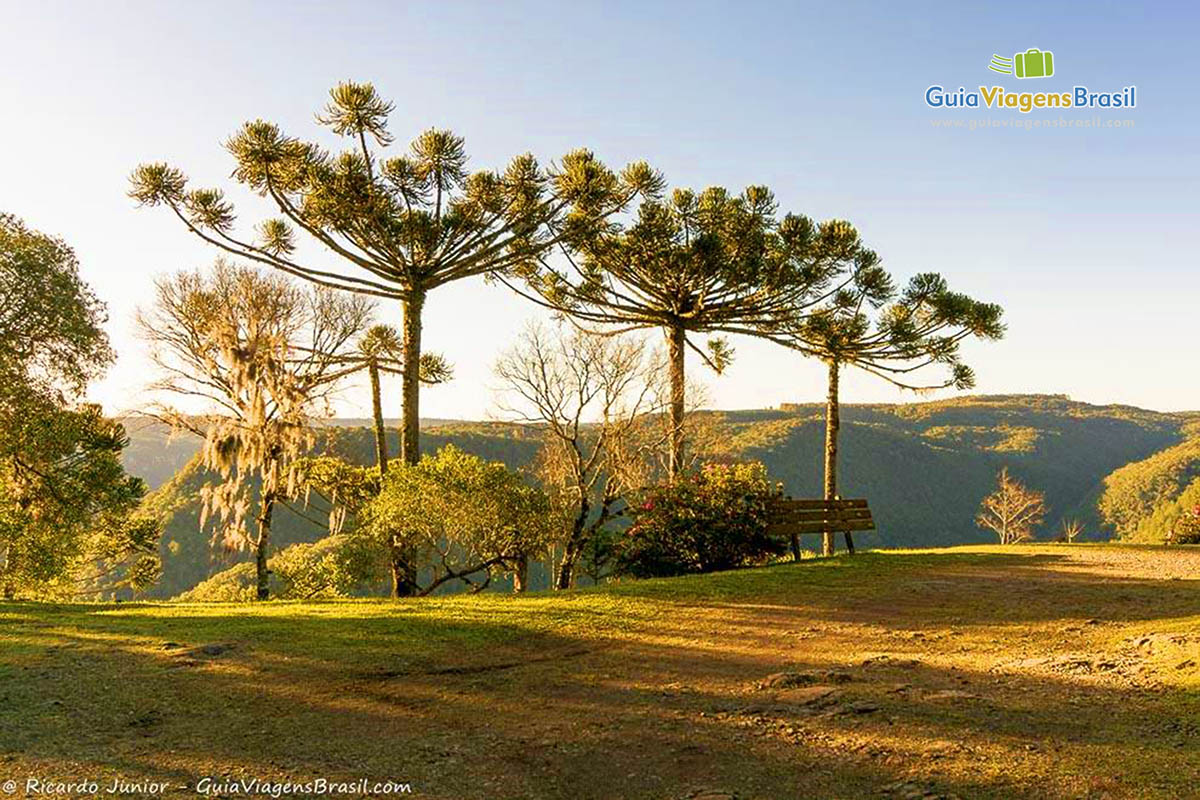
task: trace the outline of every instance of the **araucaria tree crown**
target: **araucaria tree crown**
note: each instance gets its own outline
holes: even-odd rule
[[[670,364],[672,441],[668,461],[670,472],[677,476],[683,464],[684,368],[686,348],[694,349],[713,369],[721,370],[733,354],[722,338],[714,338],[704,350],[689,339],[689,334],[773,334],[795,309],[819,306],[856,277],[848,267],[861,247],[857,233],[849,223],[835,220],[817,224],[807,217],[791,214],[778,219],[776,199],[766,187],[750,186],[738,195],[714,186],[699,193],[679,188],[666,199],[648,196],[628,225],[610,224],[598,230],[581,230],[566,239],[561,263],[542,257],[529,283],[541,301],[587,323],[599,323],[623,329],[658,327],[666,334]]]
[[[343,83],[334,88],[317,121],[351,142],[340,154],[284,133],[277,125],[260,120],[247,123],[225,143],[236,164],[233,178],[275,204],[280,216],[260,221],[254,234],[238,233],[233,206],[219,189],[190,189],[182,171],[163,163],[143,164],[132,173],[130,195],[143,205],[166,205],[195,235],[223,250],[325,286],[401,301],[404,309],[402,332],[404,346],[402,456],[409,464],[417,461],[422,308],[427,294],[438,286],[474,276],[517,273],[532,267],[540,253],[572,232],[593,230],[640,193],[656,188],[660,180],[645,163],[633,163],[617,175],[587,150],[573,150],[552,167],[544,167],[530,154],[515,157],[503,171],[468,172],[464,140],[447,130],[425,130],[405,153],[388,157],[379,151],[393,142],[386,123],[394,107],[369,84]],[[340,262],[336,267],[317,266],[298,246],[298,232],[333,252]]]

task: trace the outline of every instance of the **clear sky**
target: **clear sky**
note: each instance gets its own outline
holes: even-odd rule
[[[465,135],[474,168],[496,167],[524,150],[547,160],[584,145],[614,165],[646,158],[678,186],[770,184],[785,210],[852,220],[897,276],[940,270],[955,287],[1005,306],[1009,332],[1004,342],[967,347],[983,392],[1054,392],[1097,403],[1120,402],[1162,409],[1200,408],[1195,336],[1200,298],[1196,76],[1199,6],[1193,3],[892,3],[620,3],[12,2],[0,0],[0,208],[73,244],[87,279],[108,304],[119,363],[92,394],[114,412],[137,406],[151,375],[133,333],[133,311],[148,300],[151,275],[210,263],[214,255],[162,210],[138,210],[126,196],[128,172],[141,161],[166,160],[186,170],[195,185],[233,187],[221,141],[246,119],[269,118],[297,136],[319,138],[313,115],[338,80],[372,81],[397,107],[390,126],[400,144],[432,125]],[[444,353],[456,366],[456,381],[423,393],[423,416],[482,418],[493,409],[491,366],[513,330],[538,312],[505,290],[477,281],[436,290],[427,305],[427,348]],[[714,407],[741,408],[822,398],[822,368],[772,346],[736,340],[737,362],[724,376],[702,375]],[[1137,109],[1090,111],[931,110],[923,98],[931,83],[953,90],[996,84],[1012,91],[1114,90],[1137,85]],[[934,120],[1056,119],[1134,120],[1132,129],[937,128]],[[1028,81],[987,71],[989,59],[1035,48],[1054,51],[1055,77]],[[846,378],[842,397],[849,402],[912,399],[866,375]],[[268,212],[257,199],[232,190],[246,224]],[[340,413],[365,414],[362,392],[349,392]],[[398,387],[392,387],[386,411],[398,414]]]

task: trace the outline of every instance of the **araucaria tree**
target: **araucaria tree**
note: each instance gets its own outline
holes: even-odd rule
[[[182,171],[162,163],[140,165],[132,174],[130,195],[143,205],[165,205],[196,235],[222,250],[328,287],[398,301],[402,304],[403,388],[401,455],[406,464],[419,460],[419,390],[422,347],[422,316],[429,293],[440,286],[475,276],[515,274],[529,269],[538,255],[568,235],[586,236],[642,192],[656,186],[658,178],[644,163],[633,164],[617,175],[584,149],[567,153],[555,167],[543,168],[530,154],[515,157],[505,170],[468,173],[464,140],[447,130],[426,130],[413,142],[407,154],[386,157],[378,151],[393,141],[386,124],[394,105],[382,99],[370,84],[344,83],[334,88],[318,122],[350,141],[350,148],[338,154],[283,133],[277,125],[259,120],[246,123],[225,145],[236,162],[234,179],[274,203],[281,216],[261,221],[254,236],[237,233],[234,209],[219,189],[189,189]],[[297,229],[333,254],[339,264],[321,267],[297,247]]]
[[[969,388],[974,385],[974,372],[960,360],[960,342],[969,337],[993,340],[1003,337],[1002,308],[949,290],[942,276],[932,273],[916,274],[897,298],[890,276],[879,266],[876,253],[863,249],[855,258],[856,281],[836,293],[829,304],[815,311],[803,309],[784,340],[797,350],[824,361],[828,371],[824,465],[824,499],[831,500],[838,496],[838,439],[840,427],[840,372],[845,366],[856,367],[905,389]],[[834,548],[833,532],[824,533],[823,554],[832,555]],[[924,377],[930,368],[941,368],[941,378]],[[852,535],[845,532],[847,548],[853,553]],[[873,319],[870,312],[891,301]]]
[[[347,372],[367,372],[372,403],[373,427],[376,446],[376,463],[381,473],[386,473],[389,456],[382,406],[381,382],[384,375],[403,375],[404,352],[400,334],[390,325],[378,324],[370,327],[359,340],[356,348],[338,359]],[[429,385],[447,382],[452,378],[452,369],[442,356],[425,352],[421,357],[419,376],[420,382]]]
[[[846,266],[860,247],[857,233],[847,222],[833,221],[817,225],[805,217],[791,214],[776,220],[776,200],[767,188],[753,185],[737,196],[715,186],[699,193],[678,189],[665,200],[652,195],[640,205],[636,218],[628,225],[613,224],[570,237],[562,264],[540,257],[539,269],[529,282],[542,301],[586,323],[597,323],[623,329],[660,328],[666,336],[670,385],[670,439],[667,462],[670,477],[679,477],[685,462],[685,358],[689,348],[719,372],[732,356],[721,334],[759,335],[774,330],[785,310],[820,304],[850,278]],[[690,334],[715,335],[703,349],[689,338]]]
[[[161,414],[175,425],[203,438],[203,464],[220,475],[220,483],[204,487],[202,525],[211,517],[219,521],[215,536],[229,549],[249,548],[255,552],[258,599],[269,596],[268,560],[273,509],[287,490],[292,464],[309,449],[312,418],[330,414],[327,399],[347,370],[343,359],[370,322],[371,300],[318,287],[299,287],[285,276],[219,262],[210,273],[183,272],[157,280],[154,306],[138,316],[140,329],[163,376],[154,388],[191,401],[206,401],[209,413],[196,416],[165,408]]]
[[[623,337],[601,337],[574,329],[567,331],[534,325],[528,328],[514,347],[499,360],[494,370],[514,399],[512,411],[517,420],[541,427],[545,438],[535,468],[564,526],[556,542],[563,548],[554,583],[556,589],[571,588],[580,557],[613,520],[623,513],[627,495],[649,482],[650,464],[646,451],[657,445],[651,420],[658,410],[653,371],[657,368],[642,342]]]
[[[1033,529],[1043,521],[1045,512],[1044,495],[1040,492],[1029,489],[1009,475],[1005,467],[998,475],[997,489],[983,500],[976,520],[977,526],[991,531],[998,536],[1000,544],[1012,544],[1033,538]]]

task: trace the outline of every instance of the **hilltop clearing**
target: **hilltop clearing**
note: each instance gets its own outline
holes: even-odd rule
[[[557,594],[463,596],[411,601],[360,601],[252,606],[182,604],[0,605],[1,751],[5,773],[158,780],[189,787],[208,775],[269,779],[363,778],[411,781],[415,796],[435,798],[782,798],[786,797],[1173,798],[1193,796],[1200,777],[1200,554],[1197,550],[1078,545],[884,552],[691,578],[636,582]],[[181,787],[166,796],[194,796]]]

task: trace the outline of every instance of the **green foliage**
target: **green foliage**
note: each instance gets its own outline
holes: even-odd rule
[[[1120,537],[1124,540],[1137,543],[1158,544],[1172,540],[1180,525],[1187,525],[1185,519],[1200,502],[1200,478],[1194,480],[1175,497],[1161,500],[1149,510],[1147,514],[1139,518],[1130,532]]]
[[[558,528],[546,496],[500,462],[489,462],[448,445],[433,455],[425,455],[415,466],[393,461],[382,483],[380,494],[363,506],[359,520],[364,530],[380,541],[394,541],[418,554],[418,563],[429,565],[433,575],[422,588],[426,593],[447,582],[458,581],[477,586],[477,579],[488,583],[495,574],[517,570],[522,561],[543,554]]]
[[[295,487],[300,492],[290,502],[276,506],[271,539],[279,549],[295,543],[310,543],[328,535],[325,516],[331,494],[338,486],[344,487],[337,500],[347,500],[344,480],[356,480],[374,471],[374,454],[371,431],[360,424],[353,427],[328,426],[318,429],[310,456],[298,462]],[[219,477],[195,459],[146,498],[146,512],[161,522],[164,531],[160,552],[164,573],[152,596],[172,597],[251,555],[241,551],[213,554],[209,535],[200,528],[201,489]],[[432,450],[450,442],[485,459],[500,460],[518,469],[530,464],[542,442],[540,433],[520,426],[491,423],[445,425],[431,430],[425,438],[425,445]],[[141,448],[128,454],[130,469],[136,473],[144,466],[152,475],[161,468],[153,442],[164,448],[168,433],[166,426],[143,427]],[[195,435],[175,442],[180,451],[195,455],[201,441]],[[315,492],[305,491],[306,473],[318,459],[324,464],[313,473]],[[394,428],[388,432],[391,452],[396,452],[398,438]],[[344,529],[353,531],[353,519],[346,519]],[[143,460],[148,453],[154,456],[150,461]]]
[[[1105,522],[1113,526],[1122,539],[1143,542],[1162,542],[1170,530],[1173,522],[1200,494],[1200,487],[1192,489],[1200,475],[1200,437],[1195,437],[1155,453],[1148,458],[1125,465],[1105,478],[1103,494],[1098,504]]]
[[[330,102],[316,120],[349,141],[351,147],[339,153],[285,134],[277,125],[260,120],[246,123],[225,143],[236,164],[234,179],[275,203],[282,215],[259,224],[256,237],[239,237],[233,208],[219,189],[188,189],[183,172],[161,163],[141,165],[132,173],[130,195],[143,205],[166,205],[196,234],[217,247],[313,280],[357,292],[401,299],[459,278],[526,268],[541,251],[561,240],[560,227],[591,228],[655,183],[649,168],[639,162],[616,175],[586,150],[572,151],[553,169],[544,168],[529,154],[515,157],[503,171],[468,172],[464,140],[447,130],[428,129],[413,141],[407,154],[386,158],[369,148],[368,138],[380,147],[393,141],[385,126],[393,105],[379,97],[371,83],[342,83],[330,91]],[[370,277],[319,270],[295,260],[295,228],[301,229]]]
[[[759,563],[785,550],[785,543],[767,535],[768,505],[781,494],[781,487],[768,480],[766,469],[760,462],[730,465],[710,464],[669,484],[648,489],[632,504],[629,512],[633,521],[619,545],[619,571],[638,577],[661,577],[723,570]]]
[[[330,513],[330,528],[336,533],[342,530],[348,517],[358,514],[367,503],[379,495],[381,484],[381,472],[378,465],[366,467],[353,464],[334,456],[320,456],[301,459],[296,463],[293,478],[293,493],[303,496],[306,505],[312,502],[314,492],[324,500]]]
[[[377,150],[393,140],[385,125],[394,105],[380,98],[371,84],[346,82],[334,88],[318,122],[349,141],[349,148],[335,154],[316,144],[287,135],[275,124],[261,120],[246,123],[224,145],[235,161],[234,180],[270,201],[281,216],[260,222],[253,232],[238,232],[235,210],[220,189],[190,189],[183,172],[164,163],[142,164],[131,174],[129,195],[143,206],[167,206],[194,235],[227,253],[281,270],[323,286],[401,301],[404,315],[403,418],[402,457],[411,464],[419,456],[419,395],[421,378],[448,378],[445,362],[426,359],[421,350],[422,310],[427,293],[442,285],[477,276],[530,274],[546,251],[585,231],[604,230],[606,219],[624,209],[636,196],[656,191],[658,178],[645,163],[633,163],[617,174],[583,148],[569,152],[555,166],[544,168],[528,153],[513,158],[505,169],[468,173],[464,140],[447,130],[427,129],[412,142],[407,154],[386,158]],[[297,248],[297,229],[339,258],[337,266],[313,265]]]
[[[1174,521],[1171,527],[1167,542],[1171,544],[1185,545],[1190,544],[1200,544],[1200,504],[1193,504]]]
[[[268,566],[271,572],[271,596],[278,599],[291,600],[325,599],[359,596],[371,593],[385,577],[385,563],[378,548],[361,537],[352,535],[333,535],[312,543],[295,544],[281,550],[269,559]],[[222,601],[249,602],[256,598],[256,578],[253,564],[242,563],[214,575],[178,597],[179,601],[192,602]]]
[[[89,380],[98,377],[113,359],[103,327],[106,310],[79,276],[79,267],[73,251],[61,240],[32,231],[14,217],[0,213],[0,588],[6,595],[72,597],[79,593],[126,587],[142,590],[155,576],[156,564],[152,554],[157,530],[144,520],[131,517],[146,488],[140,479],[125,474],[119,457],[128,440],[121,424],[103,417],[99,407],[77,403]]]
[[[0,403],[6,403],[18,390],[66,398],[80,393],[89,381],[100,376],[114,358],[102,326],[107,321],[105,308],[79,276],[79,265],[74,252],[64,241],[29,229],[18,218],[0,212]]]
[[[969,337],[993,340],[1003,337],[1002,308],[949,290],[945,279],[933,272],[915,275],[897,298],[891,277],[879,266],[876,253],[863,249],[856,253],[852,270],[854,279],[814,312],[802,307],[800,319],[788,326],[787,343],[806,354],[834,364],[855,366],[905,388],[971,388],[974,384],[973,371],[960,360],[960,342]],[[929,366],[941,366],[945,373],[941,381],[916,382],[914,374]],[[891,300],[873,320],[867,311]]]
[[[783,310],[812,304],[813,298],[854,281],[846,271],[862,248],[856,230],[848,223],[836,219],[818,225],[805,216],[790,214],[778,219],[776,198],[765,186],[750,186],[738,195],[716,186],[699,192],[678,188],[665,198],[659,196],[659,185],[638,208],[636,219],[627,226],[612,224],[600,230],[573,231],[569,240],[574,252],[569,268],[559,269],[545,263],[527,277],[530,287],[547,303],[586,321],[683,332],[684,341],[717,372],[723,371],[734,355],[726,340],[716,335],[703,350],[686,339],[687,334],[737,333],[755,335],[778,327]]]
[[[62,409],[44,400],[40,403],[20,405],[24,412],[7,420],[0,443],[0,552],[4,557],[0,575],[6,592],[29,596],[49,593],[70,597],[83,588],[81,581],[88,576],[95,589],[98,561],[108,565],[100,572],[116,573],[127,559],[148,559],[132,571],[104,584],[110,589],[122,584],[140,590],[155,577],[154,549],[159,528],[133,516],[146,489],[140,479],[124,473],[119,457],[126,440],[121,425],[103,417],[98,406],[83,406],[78,409]]]
[[[750,332],[754,325],[767,321],[786,300],[800,300],[831,282],[859,250],[858,234],[847,222],[831,221],[818,225],[806,217],[791,215],[776,220],[776,199],[766,187],[752,185],[737,195],[717,186],[698,192],[678,188],[665,200],[655,195],[643,202],[631,226],[611,226],[599,234],[573,237],[571,242],[578,254],[577,275],[544,267],[532,283],[544,296],[572,313],[589,320],[655,327],[682,327],[693,332],[715,331]]]

